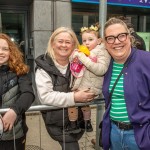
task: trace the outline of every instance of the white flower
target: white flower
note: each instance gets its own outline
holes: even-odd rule
[[[91,30],[98,31],[98,27],[96,26],[90,25],[92,26],[88,28]]]
[[[82,27],[81,29],[81,33],[89,29],[86,27]]]

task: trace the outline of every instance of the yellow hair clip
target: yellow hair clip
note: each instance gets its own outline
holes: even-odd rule
[[[88,28],[91,30],[98,31],[98,27],[96,26],[90,25],[92,26]]]
[[[82,27],[81,29],[81,33],[89,29],[86,27]]]

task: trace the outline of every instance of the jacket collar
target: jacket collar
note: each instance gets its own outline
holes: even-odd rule
[[[9,69],[10,69],[8,65],[4,65],[0,66],[0,71],[5,72],[9,71]]]

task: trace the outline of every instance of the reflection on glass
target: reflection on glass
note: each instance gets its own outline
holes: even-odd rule
[[[24,19],[25,21],[24,16],[24,14],[18,13],[3,13],[2,11],[1,16],[1,17],[0,21],[1,19],[2,28],[2,32],[8,34],[12,39],[12,40],[18,44],[22,41],[24,40],[24,27],[25,29],[24,24],[25,26]]]

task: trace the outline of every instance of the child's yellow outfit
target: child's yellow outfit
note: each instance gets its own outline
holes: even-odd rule
[[[95,93],[95,97],[98,97],[102,92],[103,77],[107,70],[110,62],[110,56],[106,49],[105,48],[103,43],[100,43],[102,44],[96,46],[93,50],[90,51],[90,55],[88,56],[81,52],[74,52],[70,58],[70,61],[77,57],[81,62],[84,66],[84,69],[78,74],[79,78],[75,78],[72,89],[72,91],[88,89],[90,89],[91,92]],[[68,108],[68,112],[70,121],[76,121],[78,117],[76,107],[70,107],[72,108]],[[83,114],[84,118],[84,120],[90,120],[91,114],[90,107],[88,106],[84,106],[86,107],[82,107]],[[96,62],[92,59],[96,57]]]

